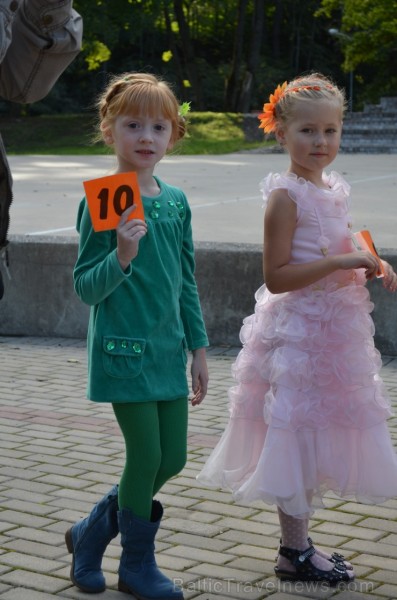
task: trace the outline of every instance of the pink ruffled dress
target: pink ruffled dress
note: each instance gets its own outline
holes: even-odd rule
[[[285,513],[306,519],[322,502],[322,496],[330,490],[345,499],[377,504],[397,495],[397,456],[392,445],[386,421],[391,414],[389,401],[380,377],[381,358],[373,343],[374,326],[370,314],[373,309],[362,270],[340,270],[304,289],[278,294],[269,293],[264,284],[256,293],[255,313],[244,320],[240,335],[243,346],[231,370],[237,384],[229,390],[230,420],[220,440],[198,477],[202,484],[230,489],[237,501],[250,502],[260,499],[270,504],[277,504]],[[320,259],[324,256],[354,251],[348,203],[350,187],[337,172],[323,177],[329,189],[319,189],[311,183],[292,174],[270,174],[261,184],[265,203],[273,189],[285,188],[297,207],[297,224],[292,246],[291,262],[297,264]]]

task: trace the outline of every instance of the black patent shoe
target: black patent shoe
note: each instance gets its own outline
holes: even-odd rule
[[[350,564],[342,554],[335,552],[334,551],[328,559],[331,562],[348,570],[353,570],[353,566]],[[308,537],[307,539],[309,546],[314,547],[313,541],[311,537]],[[275,558],[275,561],[279,560],[278,559],[278,553]],[[280,537],[280,547],[282,544],[282,540]]]
[[[296,571],[292,572],[284,569],[280,569],[277,565],[274,569],[276,575],[280,580],[287,581],[318,582],[326,582],[332,587],[342,582],[351,582],[354,578],[348,576],[347,570],[342,563],[335,564],[332,570],[328,571],[322,570],[314,566],[310,559],[315,553],[315,549],[312,545],[304,551],[288,548],[284,546],[280,546],[279,550],[279,554],[288,560],[295,567]]]

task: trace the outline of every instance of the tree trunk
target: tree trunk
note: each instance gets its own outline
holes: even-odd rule
[[[241,87],[239,100],[237,108],[238,112],[249,112],[251,105],[252,91],[256,72],[259,64],[264,28],[265,4],[265,0],[255,0],[252,22],[251,40],[250,51],[247,63],[247,67]]]
[[[282,19],[283,13],[282,0],[276,0],[276,9],[274,17],[273,28],[273,57],[275,60],[279,60],[281,56],[280,38],[281,36]]]
[[[168,2],[164,2],[164,14],[166,26],[170,47],[175,65],[178,79],[181,90],[184,90],[183,81],[184,80],[183,69],[181,63],[177,46],[175,42],[174,37],[172,32],[171,21],[169,10]],[[179,98],[184,101],[187,99],[184,97]]]
[[[192,91],[193,93],[191,99],[194,105],[194,110],[203,110],[203,106],[201,82],[198,72],[195,56],[193,44],[191,39],[189,25],[185,17],[182,0],[174,0],[173,3],[175,15],[179,28],[179,33],[182,46],[182,55],[184,58],[184,64],[186,69],[187,77],[192,87]]]
[[[239,92],[241,63],[242,61],[244,34],[245,18],[248,2],[248,0],[239,0],[238,7],[238,12],[234,44],[232,67],[230,75],[227,81],[225,103],[225,109],[236,113],[237,109]]]

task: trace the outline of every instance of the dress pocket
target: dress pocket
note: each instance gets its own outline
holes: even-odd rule
[[[146,340],[139,338],[130,338],[114,336],[103,336],[103,364],[105,372],[112,377],[121,378],[134,378],[141,374],[143,357],[146,345]]]

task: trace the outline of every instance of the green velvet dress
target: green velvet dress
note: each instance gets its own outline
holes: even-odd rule
[[[148,229],[147,234],[139,241],[139,253],[125,272],[121,268],[116,255],[117,240],[115,230],[94,232],[85,197],[80,203],[76,229],[80,232],[79,254],[74,270],[74,283],[76,292],[82,301],[91,306],[87,343],[88,348],[88,398],[96,402],[127,403],[132,402],[172,400],[187,396],[189,391],[186,373],[187,349],[194,350],[208,345],[194,274],[195,264],[191,225],[191,213],[185,194],[178,188],[168,185],[156,178],[161,192],[157,197],[142,197]]]

